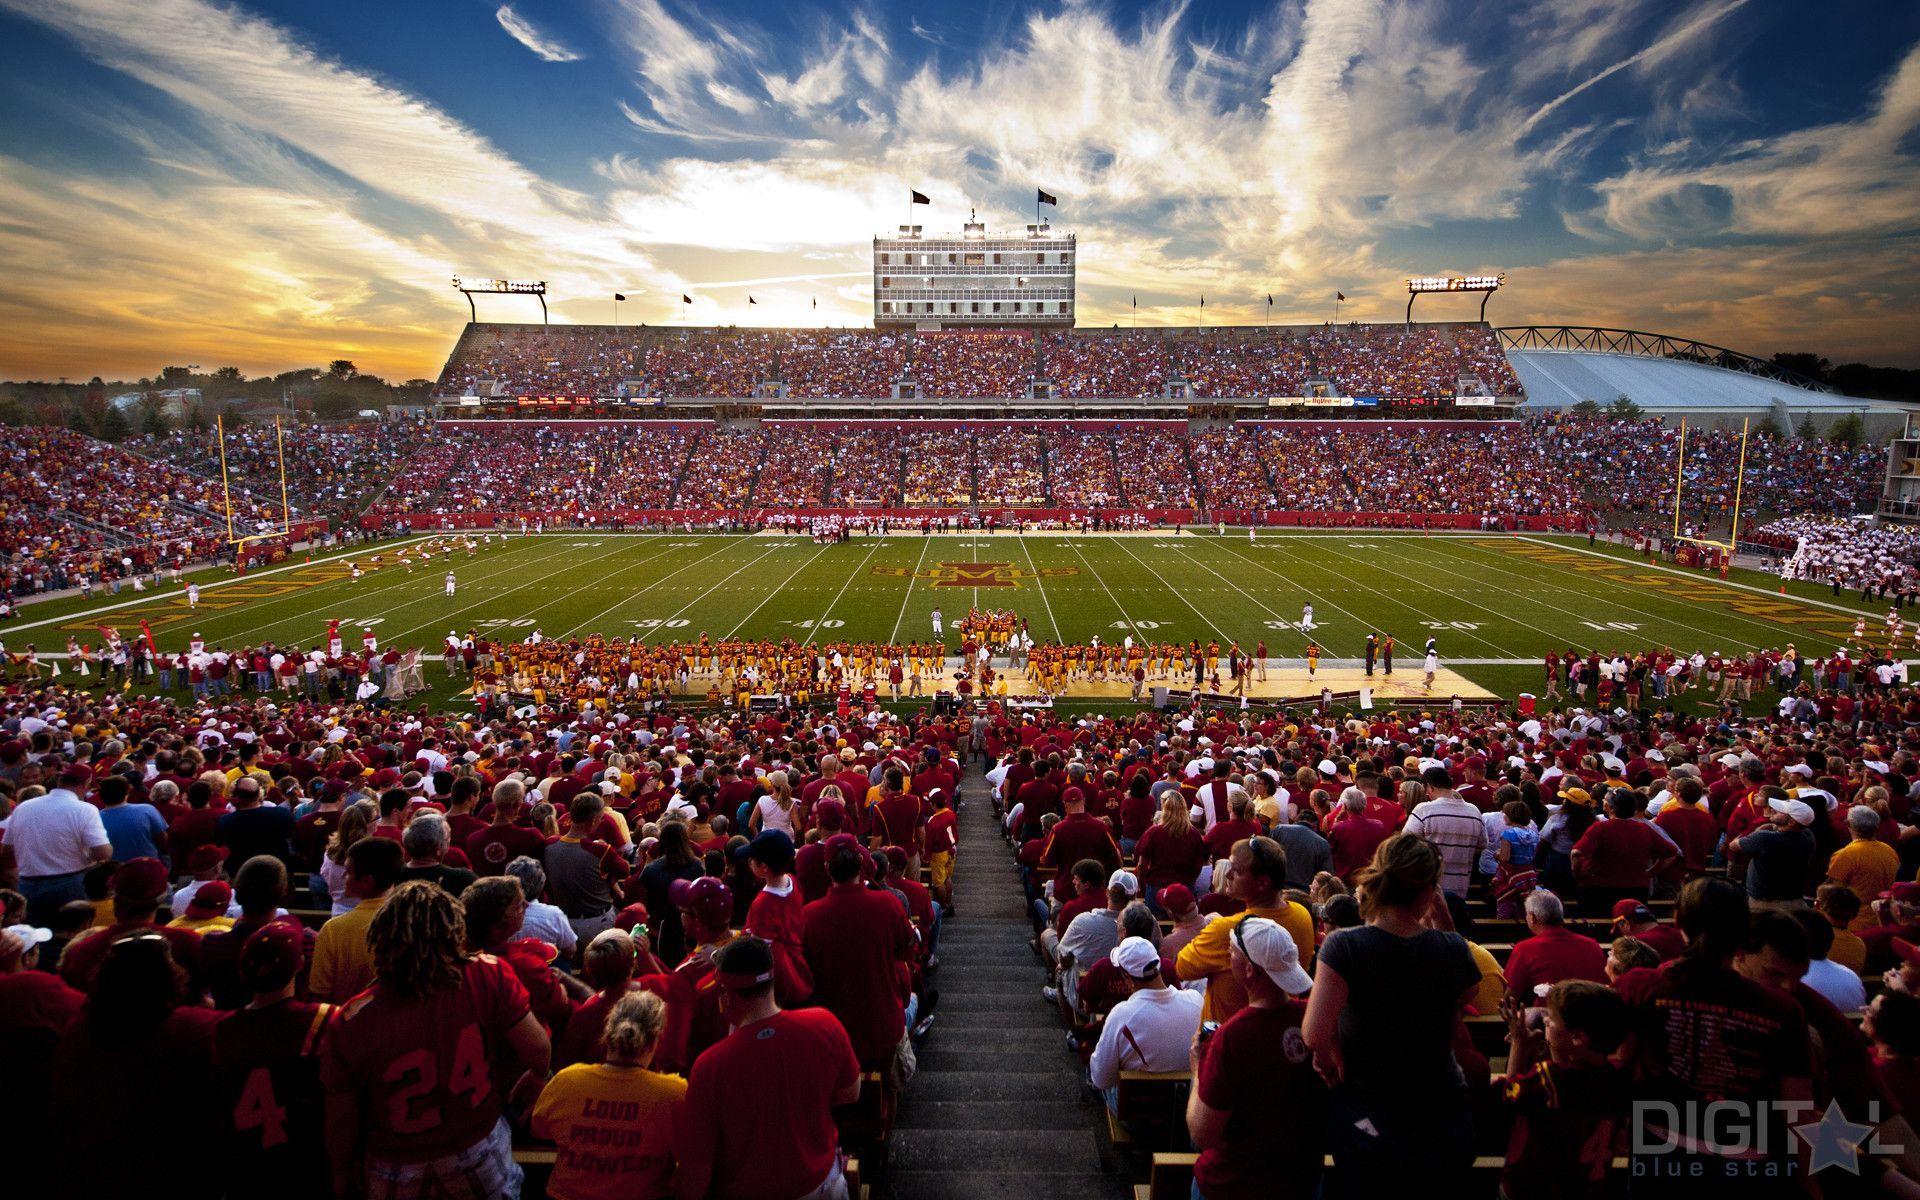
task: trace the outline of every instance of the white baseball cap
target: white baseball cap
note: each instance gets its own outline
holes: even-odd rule
[[[1133,872],[1123,869],[1114,871],[1110,876],[1108,883],[1109,888],[1120,887],[1127,895],[1140,895],[1140,884],[1138,878]]]
[[[1146,939],[1138,936],[1132,936],[1122,940],[1108,955],[1113,965],[1132,978],[1145,978],[1161,970],[1161,957],[1154,945]]]
[[[1312,983],[1310,976],[1300,967],[1298,946],[1288,931],[1276,922],[1262,917],[1247,917],[1238,923],[1233,932],[1233,940],[1251,962],[1262,969],[1275,984],[1291,995],[1304,994],[1310,990]]]
[[[37,947],[50,941],[53,935],[51,929],[21,924],[0,929],[0,957],[23,955]]]
[[[1804,802],[1796,799],[1787,799],[1775,798],[1769,800],[1769,808],[1773,811],[1783,813],[1789,816],[1800,826],[1810,826],[1815,819],[1815,813],[1812,807]]]

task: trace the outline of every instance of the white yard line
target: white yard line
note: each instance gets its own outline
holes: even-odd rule
[[[680,608],[662,620],[662,624],[643,633],[639,640],[645,645],[655,633],[668,628],[668,622],[676,619],[724,585],[734,576],[730,573],[721,576],[712,584]],[[770,555],[787,547],[783,545],[775,544],[736,570],[743,572],[749,570]]]
[[[1454,630],[1448,627],[1451,623],[1440,620],[1430,612],[1414,607],[1399,597],[1378,588],[1370,588],[1365,584],[1360,584],[1355,580],[1347,580],[1355,586],[1389,599],[1407,611],[1423,618],[1421,624],[1425,624],[1427,637],[1437,637],[1441,634],[1464,634],[1468,637],[1472,637],[1479,643],[1498,651],[1509,648],[1469,630]],[[1490,609],[1477,601],[1472,601],[1445,588],[1439,588],[1423,580],[1421,587],[1445,597],[1473,609],[1484,612],[1490,616],[1495,616],[1512,624],[1516,624],[1543,636],[1553,643],[1559,643],[1559,641],[1569,641],[1579,649],[1586,649],[1586,645],[1568,637],[1562,637],[1548,630],[1544,630],[1532,623],[1497,609]],[[1379,563],[1370,563],[1353,555],[1343,555],[1338,551],[1331,551],[1335,555],[1339,555],[1348,562],[1360,564],[1365,568],[1379,568]],[[1247,556],[1235,551],[1235,556],[1245,560]],[[1252,563],[1252,559],[1248,559],[1248,563]],[[1304,561],[1304,559],[1296,559],[1296,561]],[[1574,620],[1578,620],[1578,616],[1574,616]],[[1432,626],[1440,626],[1440,628],[1432,628]],[[1546,605],[1550,610],[1552,605]],[[1565,613],[1565,608],[1560,610]]]
[[[1760,643],[1736,640],[1730,636],[1722,638],[1718,632],[1664,616],[1632,604],[1552,581],[1540,575],[1518,570],[1493,549],[1470,545],[1468,549],[1484,554],[1490,561],[1487,570],[1527,580],[1530,584],[1583,597],[1600,606],[1637,616],[1648,622],[1677,628],[1748,649],[1758,649]],[[1714,614],[1776,633],[1787,626],[1729,611]],[[1645,596],[1622,581],[1598,574],[1580,577],[1587,582],[1598,582],[1630,595]],[[1685,605],[1684,611],[1690,611],[1696,602],[1677,597],[1662,597]],[[1795,629],[1804,637],[1806,631]]]
[[[551,580],[543,576],[536,577],[498,594],[490,594],[481,599],[445,615],[449,619],[483,606],[495,604],[528,588],[551,584]],[[569,564],[568,571],[580,569],[632,548],[627,545],[617,545],[614,549],[579,564]],[[631,565],[637,567],[673,551],[671,546],[643,558]],[[423,623],[401,632],[408,634],[427,628],[429,624],[437,624],[437,618],[432,622]],[[661,534],[654,537],[672,536]],[[401,635],[392,635],[397,639]]]
[[[1101,574],[1086,557],[1076,542],[1070,542],[1085,568],[1099,582],[1122,619],[1130,628],[1134,636],[1144,642],[1148,641],[1135,621],[1120,603],[1114,593]]]
[[[820,616],[809,631],[803,646],[810,646],[828,618],[848,589],[854,578],[861,577],[874,554],[882,543],[880,537],[871,538],[872,545],[855,570],[848,573],[841,586]]]
[[[931,539],[923,537],[921,550],[912,573],[908,577],[908,583],[892,633],[889,638],[889,644],[897,644],[898,634],[902,625],[914,585],[925,559],[927,549]]]
[[[743,627],[772,599],[786,588],[796,576],[818,562],[822,555],[831,543],[819,543],[811,556],[806,557],[796,569],[776,587],[768,590],[759,603],[752,609],[723,636],[723,640],[730,639]]]
[[[1720,580],[1695,571],[1689,571],[1654,563],[1648,563],[1621,556],[1605,554],[1587,548],[1524,534],[1519,540],[1617,563],[1648,569],[1718,586],[1732,588],[1776,599],[1780,598],[1778,591],[1733,580]],[[1786,599],[1855,617],[1863,616],[1874,618],[1883,615],[1868,610],[1788,593]]]
[[[579,622],[564,632],[555,636],[561,639],[569,638],[577,631],[588,628],[629,602],[636,597],[700,564],[742,543],[745,539],[735,539],[723,543],[713,551],[661,576],[637,591],[626,593],[612,605],[585,621]]]
[[[1228,642],[1233,640],[1189,600],[1180,588],[1166,584],[1166,590],[1172,593],[1196,615],[1207,628],[1211,629],[1216,639]],[[1139,565],[1149,578],[1156,578],[1155,573],[1124,543],[1119,543],[1129,556]]]
[[[1029,567],[1042,598],[1056,641],[1065,641],[1053,611],[1042,578],[1028,546],[1027,539],[1024,535],[1019,538],[1019,543],[1029,563]]]

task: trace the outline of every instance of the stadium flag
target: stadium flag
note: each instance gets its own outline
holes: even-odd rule
[[[757,305],[757,300],[751,295],[749,295],[748,300],[749,305]]]
[[[919,191],[910,189],[910,205],[930,205],[930,199],[925,195]]]
[[[688,295],[683,293],[682,299],[683,303],[689,305],[693,303],[692,298]]]
[[[116,630],[106,625],[97,625],[106,643],[110,647],[119,646],[121,639]]]
[[[1342,292],[1336,291],[1336,300],[1343,302],[1347,299]]]
[[[1058,201],[1056,197],[1043,189],[1037,189],[1037,204],[1042,205],[1058,206]]]
[[[154,654],[159,653],[147,620],[143,618],[140,622],[141,632],[149,653]]]
[[[817,311],[817,296],[812,299],[812,308]]]
[[[1200,306],[1203,310],[1206,303],[1205,298],[1203,293],[1200,298]]]
[[[1273,296],[1269,293],[1266,298],[1266,303],[1270,309],[1273,305]]]
[[[624,294],[616,292],[614,295],[614,300],[618,302],[625,302],[627,298]]]

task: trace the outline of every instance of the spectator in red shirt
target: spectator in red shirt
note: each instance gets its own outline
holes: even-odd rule
[[[764,1197],[834,1194],[840,1170],[833,1106],[854,1103],[860,1095],[861,1065],[847,1031],[829,1008],[782,1012],[774,996],[774,959],[764,940],[748,936],[733,940],[716,955],[713,973],[732,1032],[698,1058],[690,1074],[674,1183],[678,1200],[757,1200]],[[893,899],[877,895],[879,900],[899,911]]]
[[[830,847],[827,866],[832,883],[827,895],[805,907],[802,947],[815,982],[814,999],[838,1017],[852,1041],[863,1069],[889,1069],[905,1032],[905,973],[915,948],[915,934],[901,905],[888,892],[866,888],[861,877],[868,856],[851,840]]]
[[[1672,795],[1654,819],[1655,825],[1669,837],[1680,850],[1679,862],[1670,863],[1666,874],[1670,880],[1698,874],[1705,871],[1719,842],[1719,824],[1700,804],[1706,790],[1697,778],[1689,775],[1677,779],[1672,785]]]
[[[1685,950],[1686,938],[1675,926],[1661,924],[1644,902],[1632,899],[1621,899],[1612,908],[1612,932],[1617,937],[1632,937],[1651,947],[1663,962],[1677,957]]]
[[[1368,802],[1365,793],[1359,787],[1348,787],[1342,793],[1338,810],[1325,835],[1331,851],[1330,871],[1350,885],[1357,872],[1371,862],[1376,848],[1390,836],[1391,830],[1379,820],[1367,814]]]
[[[1045,840],[1039,859],[1039,866],[1057,871],[1083,859],[1092,859],[1101,863],[1107,874],[1120,868],[1122,861],[1120,848],[1104,822],[1086,812],[1086,801],[1083,793],[1075,788],[1062,797],[1067,815],[1053,825]]]
[[[1636,819],[1640,795],[1629,788],[1616,788],[1608,792],[1606,802],[1612,819],[1595,823],[1585,831],[1571,852],[1576,879],[1580,881],[1583,910],[1598,913],[1610,910],[1614,903],[1623,898],[1646,899],[1652,878],[1677,856],[1676,848],[1647,822]]]
[[[327,1138],[336,1195],[386,1195],[404,1188],[416,1194],[501,1195],[517,1193],[523,1173],[512,1158],[511,1133],[502,1112],[509,1100],[532,1100],[549,1072],[550,1042],[512,968],[494,956],[468,954],[461,902],[434,883],[413,881],[397,885],[367,930],[376,970],[374,984],[343,1007],[323,1054],[322,1076],[327,1093]],[[510,1080],[511,1097],[496,1082]]]
[[[872,807],[869,833],[884,845],[899,845],[908,851],[910,872],[918,876],[922,854],[924,813],[920,799],[905,790],[905,775],[896,767],[888,767],[884,774],[881,794]]]
[[[1528,1004],[1535,1002],[1539,985],[1551,985],[1570,978],[1606,984],[1606,951],[1594,940],[1564,928],[1564,908],[1558,896],[1543,889],[1531,893],[1525,902],[1526,920],[1531,936],[1515,944],[1505,971],[1510,991]]]
[[[1234,844],[1243,839],[1266,834],[1266,828],[1252,817],[1252,797],[1244,791],[1235,791],[1230,798],[1230,817],[1216,821],[1207,829],[1204,839],[1208,860],[1215,861],[1229,856]]]
[[[1169,788],[1163,796],[1159,821],[1147,830],[1136,846],[1136,867],[1143,884],[1147,902],[1152,906],[1159,889],[1175,884],[1192,887],[1207,858],[1203,835],[1192,825],[1188,799],[1183,792]]]
[[[547,840],[537,831],[520,823],[525,813],[525,787],[517,780],[504,780],[493,791],[492,823],[469,836],[462,844],[472,869],[481,876],[505,874],[506,865],[515,858],[523,855],[537,859],[542,857]]]

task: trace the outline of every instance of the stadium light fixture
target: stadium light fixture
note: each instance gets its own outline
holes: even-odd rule
[[[1486,305],[1492,293],[1504,285],[1505,276],[1503,272],[1491,275],[1410,277],[1405,280],[1409,297],[1405,321],[1410,324],[1413,305],[1419,295],[1433,293],[1467,293],[1478,292],[1483,294],[1479,318],[1484,324]]]
[[[473,320],[477,323],[477,311],[473,297],[476,293],[489,294],[532,295],[539,300],[543,316],[543,325],[548,324],[548,315],[544,297],[547,291],[546,281],[520,281],[500,279],[471,280],[456,275],[452,277],[452,286],[468,299]]]

